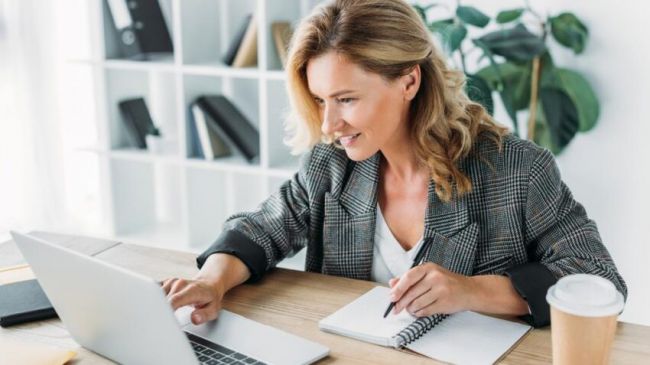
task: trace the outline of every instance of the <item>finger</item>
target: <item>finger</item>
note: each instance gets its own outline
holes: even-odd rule
[[[391,288],[399,281],[399,277],[394,277],[396,278],[391,278],[388,283]]]
[[[210,294],[206,291],[197,286],[191,285],[184,288],[184,289],[170,296],[169,299],[171,305],[174,310],[186,305],[202,306],[208,303],[213,299]]]
[[[171,285],[178,279],[176,278],[170,278],[163,281],[162,287],[166,295],[169,294],[170,288],[171,290]]]
[[[426,282],[426,280],[420,280],[419,282],[411,287],[407,291],[402,297],[396,304],[394,309],[394,313],[399,314],[402,310],[410,307],[413,301],[420,297],[425,293],[431,290],[431,284]]]
[[[221,306],[220,302],[215,300],[204,306],[196,309],[192,312],[191,319],[193,324],[197,325],[216,319]]]
[[[181,291],[185,288],[187,287],[190,282],[188,280],[181,278],[177,278],[171,285],[170,291],[168,295],[169,296],[170,296]]]
[[[422,265],[409,270],[405,273],[391,289],[391,301],[395,302],[399,301],[409,288],[414,285],[418,282],[424,277],[426,273],[426,269]]]
[[[433,312],[429,313],[434,307],[436,303],[439,298],[439,294],[435,289],[431,289],[421,295],[412,301],[409,305],[407,309],[410,314],[420,317],[423,316],[427,316],[434,313]]]

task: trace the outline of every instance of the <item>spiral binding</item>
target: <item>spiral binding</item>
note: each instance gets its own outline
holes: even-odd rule
[[[401,348],[413,342],[422,336],[450,315],[445,314],[435,314],[431,316],[419,318],[412,323],[396,335],[391,338],[395,348]]]

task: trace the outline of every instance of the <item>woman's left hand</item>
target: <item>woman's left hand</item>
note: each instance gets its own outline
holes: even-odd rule
[[[417,317],[429,316],[433,314],[442,313],[449,314],[469,309],[474,285],[470,277],[454,273],[438,265],[428,262],[411,269],[401,277],[391,279],[389,283],[391,290],[391,302],[397,302],[393,310],[394,315],[405,309],[411,314]]]

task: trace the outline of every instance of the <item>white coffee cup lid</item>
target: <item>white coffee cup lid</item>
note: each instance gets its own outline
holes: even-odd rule
[[[564,312],[579,316],[596,317],[616,315],[622,312],[624,305],[624,300],[623,296],[616,288],[613,283],[606,279],[599,276],[587,274],[574,274],[563,277],[554,285],[549,288],[546,297],[547,302],[554,307]]]

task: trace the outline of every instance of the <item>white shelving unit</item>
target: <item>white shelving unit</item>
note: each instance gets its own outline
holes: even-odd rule
[[[93,0],[91,23],[100,28],[93,34],[95,47],[93,59],[74,61],[93,68],[96,87],[98,146],[86,149],[100,157],[104,214],[108,223],[107,235],[125,241],[168,248],[202,251],[219,235],[226,217],[236,212],[254,208],[297,170],[297,160],[283,143],[283,123],[288,104],[285,88],[285,77],[270,34],[270,26],[273,21],[291,21],[294,25],[320,1],[307,0],[159,0],[174,44],[174,55],[146,61],[122,60],[106,0]],[[227,96],[260,131],[260,161],[252,165],[237,157],[206,161],[190,157],[188,108],[197,96],[208,93],[221,93]],[[121,99],[143,96],[163,137],[175,140],[171,152],[160,154],[130,148],[117,105]],[[254,68],[234,69],[223,64],[221,60],[243,19],[254,12],[258,22],[258,66]],[[301,258],[296,256],[296,264],[289,267],[302,267]]]

